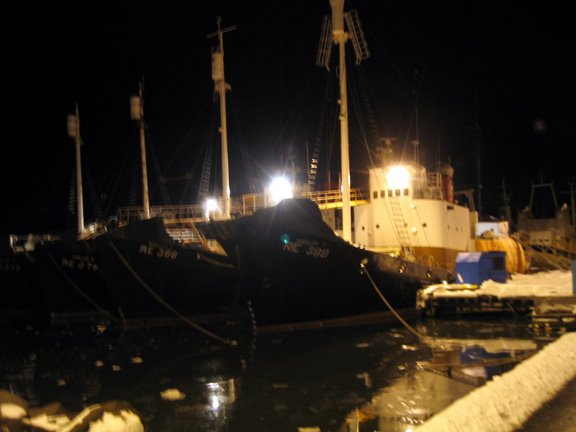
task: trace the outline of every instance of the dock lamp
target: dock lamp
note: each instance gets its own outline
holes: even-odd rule
[[[283,177],[277,177],[271,180],[268,190],[269,196],[273,204],[277,204],[284,199],[291,198],[293,197],[293,188],[291,182],[287,178]]]

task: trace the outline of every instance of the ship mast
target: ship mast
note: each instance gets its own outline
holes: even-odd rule
[[[341,159],[342,220],[343,238],[347,241],[351,241],[351,217],[350,194],[350,173],[349,150],[348,114],[347,101],[346,69],[345,50],[345,44],[348,39],[348,34],[344,29],[344,0],[330,0],[330,4],[332,9],[332,35],[334,42],[339,46],[339,68],[340,90],[340,111]]]
[[[237,26],[231,26],[221,30],[221,18],[217,17],[217,31],[208,35],[207,38],[218,36],[218,48],[212,52],[212,77],[215,87],[215,92],[218,93],[220,105],[220,117],[221,121],[220,125],[221,143],[222,175],[222,185],[223,213],[225,218],[230,219],[230,197],[229,174],[228,148],[227,133],[226,100],[226,91],[231,89],[230,85],[226,83],[224,72],[224,54],[223,33],[230,31],[235,30]]]
[[[84,231],[84,220],[83,197],[82,166],[81,168],[81,147],[82,143],[80,133],[80,126],[78,105],[76,102],[75,110],[75,114],[67,116],[67,126],[68,136],[74,139],[75,143],[76,180],[77,208],[77,228],[79,237],[82,238]]]
[[[344,13],[344,0],[330,0],[332,15],[331,23],[325,18],[323,26],[319,49],[316,64],[328,68],[331,50],[331,45],[328,40],[331,32],[333,42],[339,46],[339,74],[340,96],[339,100],[340,110],[339,116],[340,122],[341,156],[342,230],[342,236],[344,240],[351,241],[352,237],[351,232],[350,174],[348,114],[345,44],[349,39],[352,41],[356,56],[356,65],[370,56],[356,10]],[[344,20],[345,21],[349,32],[345,30]]]
[[[131,119],[137,121],[139,126],[140,147],[141,153],[142,186],[143,196],[143,205],[144,219],[150,219],[149,193],[148,184],[146,148],[145,135],[145,126],[143,108],[143,84],[141,80],[139,83],[139,91],[138,96],[132,96],[130,99],[131,107]]]

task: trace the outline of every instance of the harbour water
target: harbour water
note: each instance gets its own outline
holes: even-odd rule
[[[0,398],[9,393],[26,402],[29,412],[66,413],[70,419],[87,407],[112,401],[125,402],[134,408],[146,430],[156,432],[197,431],[293,431],[407,431],[494,376],[507,371],[554,339],[554,336],[533,334],[525,320],[507,316],[464,320],[457,319],[427,320],[416,324],[417,331],[430,337],[426,344],[400,323],[258,335],[236,347],[223,349],[203,348],[194,343],[196,330],[186,326],[161,330],[140,330],[110,335],[103,326],[95,326],[78,334],[72,326],[48,334],[37,332],[3,334],[0,358]]]

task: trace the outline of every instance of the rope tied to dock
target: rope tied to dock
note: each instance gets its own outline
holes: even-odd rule
[[[414,335],[420,340],[425,343],[430,344],[434,344],[434,339],[420,332],[412,326],[405,320],[401,316],[388,301],[379,288],[373,279],[368,270],[366,266],[366,260],[363,260],[360,264],[361,269],[362,273],[366,275],[368,279],[375,291],[379,297],[384,303],[396,318]]]

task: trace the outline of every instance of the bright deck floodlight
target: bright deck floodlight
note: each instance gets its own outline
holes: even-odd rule
[[[207,199],[204,205],[206,218],[209,219],[211,213],[213,213],[219,211],[219,208],[217,200],[213,198],[208,198],[210,199]]]
[[[293,189],[292,185],[290,181],[284,177],[275,177],[271,182],[268,188],[269,195],[273,203],[276,204],[280,202],[281,200],[293,197]]]
[[[393,166],[388,169],[386,176],[387,184],[389,190],[406,189],[410,186],[410,174],[407,168],[403,166]]]

